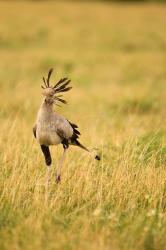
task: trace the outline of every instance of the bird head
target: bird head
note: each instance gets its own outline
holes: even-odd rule
[[[54,104],[59,105],[56,103],[60,102],[65,104],[67,103],[64,99],[60,98],[63,96],[58,94],[68,91],[72,88],[69,84],[71,80],[70,80],[67,78],[63,78],[58,81],[55,85],[50,85],[50,78],[53,71],[53,69],[50,69],[48,73],[48,74],[47,78],[43,77],[44,87],[42,84],[41,86],[43,90],[43,92],[42,93],[45,98],[45,101],[50,104]]]

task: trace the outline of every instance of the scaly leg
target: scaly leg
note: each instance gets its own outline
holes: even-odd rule
[[[57,171],[56,183],[57,182],[58,184],[61,180],[61,175],[60,174],[61,168],[63,164],[64,158],[65,160],[65,156],[67,149],[67,147],[64,147],[64,150],[61,158],[59,164]]]

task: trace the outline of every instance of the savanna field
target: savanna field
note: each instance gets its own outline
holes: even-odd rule
[[[166,4],[121,4],[98,2],[85,3],[71,2],[28,2],[0,1],[0,166],[0,250],[46,250],[62,249],[67,250],[162,250],[166,249],[166,102]],[[56,111],[64,115],[71,121],[79,125],[81,136],[80,141],[101,156],[101,161],[97,162],[85,152],[75,147],[70,147],[62,172],[62,182],[58,186],[55,182],[56,168],[62,152],[62,146],[51,148],[53,160],[51,171],[51,180],[48,190],[45,189],[46,166],[39,146],[32,134],[32,128],[35,121],[37,111],[42,100],[41,92],[42,76],[46,76],[50,67],[54,68],[53,83],[65,76],[71,77],[73,89],[64,95],[69,104],[62,107],[55,107]]]

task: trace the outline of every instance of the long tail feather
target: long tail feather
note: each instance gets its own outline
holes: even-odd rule
[[[76,143],[74,145],[78,146],[83,149],[87,151],[88,152],[90,152],[89,149],[88,149],[78,141],[77,140],[73,143]]]
[[[75,145],[81,148],[90,153],[91,153],[89,149],[88,149],[77,140],[72,144]],[[95,157],[96,160],[100,161],[100,157],[101,156],[97,155]]]

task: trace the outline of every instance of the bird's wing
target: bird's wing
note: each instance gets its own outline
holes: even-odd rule
[[[63,129],[59,128],[58,127],[56,131],[58,135],[58,136],[63,139],[67,139],[66,136],[65,131]]]
[[[54,113],[55,128],[56,132],[58,135],[62,140],[67,140],[71,142],[69,143],[75,143],[75,141],[79,138],[80,132],[78,130],[78,126],[76,124],[72,123],[69,121],[64,117],[56,113],[55,115]]]
[[[62,140],[61,144],[62,143],[64,147],[64,148],[68,148],[69,144],[72,145],[78,145],[76,146],[82,145],[76,140],[79,138],[80,132],[75,128],[78,128],[77,125],[74,124],[69,122],[68,120],[65,120],[65,122],[61,124],[57,127],[56,131],[58,135]],[[69,132],[70,130],[70,134]]]
[[[61,143],[63,144],[64,148],[68,148],[69,144],[68,138],[66,138],[66,135],[62,129],[58,128],[57,131],[58,136],[61,138]]]
[[[73,132],[72,139],[74,140],[76,140],[80,137],[78,136],[82,134],[78,131],[78,126],[76,124],[72,123],[69,121],[68,121],[71,126],[73,128]]]
[[[37,126],[36,123],[33,127],[33,132],[35,139],[36,137],[36,132]]]
[[[83,145],[78,141],[80,135],[81,135],[79,131],[78,130],[78,126],[76,124],[69,122],[73,129],[73,134],[71,138],[70,139],[70,144],[73,145],[77,146],[89,152],[89,150]]]
[[[70,124],[66,118],[65,120],[65,117],[58,115],[56,115],[55,120],[55,130],[59,137],[63,139],[67,139],[68,140],[73,134],[73,129],[71,125]]]

